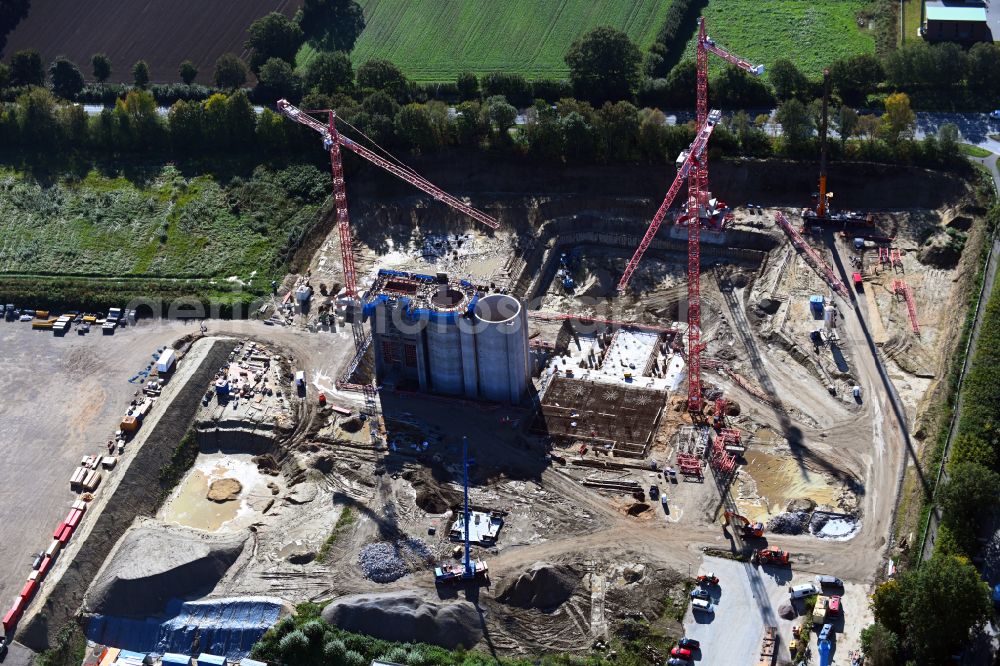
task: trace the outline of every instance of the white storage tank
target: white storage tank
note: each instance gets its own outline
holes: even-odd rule
[[[830,333],[837,325],[837,311],[835,307],[831,305],[827,305],[824,309],[824,328],[827,333]]]
[[[515,403],[519,402],[527,390],[530,375],[527,313],[520,302],[512,296],[501,294],[491,294],[480,299],[474,308],[477,320],[475,330],[479,393],[481,397],[490,400]]]

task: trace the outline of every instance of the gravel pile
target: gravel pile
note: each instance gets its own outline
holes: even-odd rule
[[[401,577],[409,572],[412,565],[419,565],[432,560],[432,555],[428,547],[421,539],[408,539],[395,542],[379,542],[370,544],[364,547],[359,554],[358,562],[365,576],[371,580],[381,583],[391,582]]]
[[[773,517],[768,521],[767,528],[768,531],[776,534],[782,534],[797,535],[805,531],[809,524],[811,518],[809,513],[802,511],[797,512],[783,513]]]

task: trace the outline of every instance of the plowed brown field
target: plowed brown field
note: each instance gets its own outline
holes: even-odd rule
[[[140,58],[149,63],[152,83],[179,82],[178,67],[183,60],[190,60],[200,69],[197,83],[211,83],[216,58],[229,51],[245,57],[246,30],[253,21],[272,11],[279,11],[291,17],[301,4],[300,0],[94,0],[33,0],[28,15],[9,36],[3,59],[22,48],[39,50],[46,65],[59,54],[74,60],[89,80],[91,55],[100,52],[106,53],[113,62],[112,82],[131,82],[131,67]]]

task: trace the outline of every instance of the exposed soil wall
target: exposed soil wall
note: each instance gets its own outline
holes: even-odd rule
[[[57,560],[55,569],[43,587],[41,595],[32,605],[33,613],[22,624],[16,639],[37,652],[46,649],[57,631],[73,619],[81,605],[87,588],[97,575],[113,547],[138,516],[152,516],[165,496],[159,480],[160,470],[169,464],[174,450],[192,423],[204,391],[215,372],[226,360],[236,343],[230,340],[207,339],[194,344],[186,360],[199,364],[189,372],[182,365],[137,437],[129,446],[132,450],[119,468],[110,475],[107,486],[98,495],[99,506],[92,506],[91,512],[100,511],[99,516],[88,515],[70,543],[70,551],[63,554],[63,559],[71,559],[67,567]]]
[[[544,218],[580,212],[589,208],[607,212],[608,199],[645,198],[644,217],[652,216],[676,172],[673,166],[655,165],[562,166],[491,154],[445,153],[411,160],[411,166],[431,181],[453,194],[471,197],[472,203],[516,226],[530,221],[522,206],[510,205],[513,198],[538,197],[547,200],[572,196],[584,198],[582,202],[548,203],[539,211]],[[934,209],[954,200],[967,188],[963,174],[897,165],[836,162],[829,166],[829,182],[839,207],[871,210]],[[818,179],[818,162],[779,160],[716,160],[711,163],[711,190],[733,206],[751,202],[765,207],[807,206]],[[404,210],[421,223],[430,218],[444,218],[459,222],[463,215],[440,205],[412,209],[412,200],[424,197],[407,185],[373,167],[360,166],[353,159],[347,164],[351,205],[391,208],[396,221]],[[617,201],[612,208],[632,205]],[[365,221],[352,219],[352,226]],[[573,209],[561,211],[563,204]]]

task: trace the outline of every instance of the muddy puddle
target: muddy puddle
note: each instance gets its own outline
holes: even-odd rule
[[[158,518],[164,522],[181,525],[209,532],[235,532],[243,529],[258,516],[266,501],[272,499],[272,494],[266,484],[272,479],[259,473],[249,454],[230,454],[215,453],[199,455],[194,465],[160,510]],[[224,479],[238,482],[239,489],[231,500],[218,502],[207,499],[213,483]]]
[[[752,446],[746,455],[747,464],[742,467],[738,484],[738,506],[742,515],[751,519],[765,522],[771,517],[785,511],[788,504],[791,500],[810,499],[818,505],[835,505],[840,492],[837,486],[826,476],[800,466],[799,462],[788,453],[779,453],[774,449],[766,449]],[[764,444],[767,436],[761,439],[759,430],[755,438],[755,444]]]

